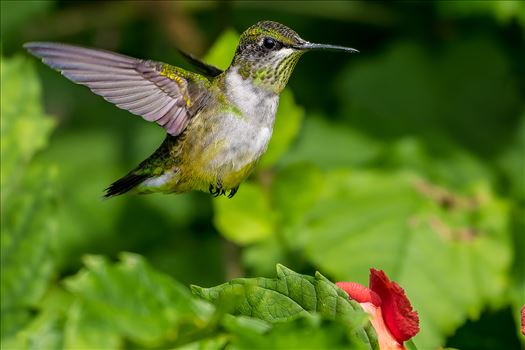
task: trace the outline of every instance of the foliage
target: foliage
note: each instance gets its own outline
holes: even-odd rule
[[[361,349],[377,349],[375,334],[358,304],[348,299],[340,289],[320,275],[313,277],[298,274],[281,266],[277,268],[280,280],[284,276],[290,280],[287,289],[288,297],[275,293],[281,300],[272,305],[275,315],[289,314],[292,296],[301,299],[301,295],[315,297],[314,304],[327,305],[327,309],[316,310],[310,305],[305,305],[304,313],[298,313],[286,323],[254,313],[250,315],[241,312],[239,317],[225,313],[224,305],[238,296],[233,290],[225,290],[222,286],[214,287],[223,291],[223,301],[215,307],[205,301],[215,291],[194,287],[194,292],[205,299],[192,296],[189,290],[167,275],[156,271],[136,254],[123,253],[119,262],[112,264],[100,256],[88,256],[84,259],[86,267],[74,276],[65,280],[66,289],[72,294],[67,296],[55,296],[57,303],[64,303],[64,298],[73,299],[67,301],[68,307],[61,310],[47,310],[27,327],[19,331],[16,338],[7,343],[6,347],[96,348],[100,349],[121,347],[127,344],[142,348],[198,348],[202,347],[235,349],[239,348],[271,346],[278,349],[315,344],[319,346],[351,346]],[[249,288],[250,280],[244,280],[244,297],[257,298],[258,291]],[[319,294],[312,296],[304,286],[313,280]],[[312,344],[304,335],[313,334]],[[332,303],[335,294],[338,299],[337,304]],[[58,308],[57,304],[46,308]]]
[[[55,205],[53,195],[53,169],[34,167],[30,164],[35,152],[44,147],[54,124],[51,118],[45,115],[40,104],[40,86],[32,65],[26,58],[16,57],[2,62],[2,98],[1,181],[2,186],[1,201],[1,310],[2,338],[8,334],[12,334],[31,318],[31,308],[35,307],[46,290],[52,277],[54,261],[51,251],[51,242],[56,230]]]
[[[525,56],[523,3],[501,2],[372,3],[368,2],[283,4],[278,7],[262,2],[158,2],[155,7],[145,2],[82,3],[2,1],[1,126],[1,343],[4,349],[40,348],[181,348],[185,349],[306,348],[378,348],[365,314],[330,281],[366,282],[369,267],[382,269],[405,290],[421,320],[421,331],[413,341],[419,348],[516,349],[525,338],[508,334],[513,326],[517,330],[518,310],[525,302],[525,214],[525,112],[523,61]],[[308,40],[353,46],[362,52],[358,55],[314,53],[304,55],[280,100],[273,137],[253,176],[241,186],[234,199],[212,198],[206,194],[127,196],[102,201],[102,189],[149,155],[163,139],[163,130],[109,104],[21,53],[22,42],[39,40],[60,41],[101,47],[131,55],[185,65],[173,46],[197,53],[208,51],[204,60],[224,70],[230,63],[240,31],[264,17],[286,23]]]

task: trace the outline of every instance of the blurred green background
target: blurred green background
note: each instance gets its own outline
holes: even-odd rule
[[[381,268],[404,288],[421,318],[421,332],[414,340],[421,350],[447,346],[462,349],[517,349],[524,344],[518,330],[518,310],[525,302],[525,2],[513,1],[366,2],[362,1],[162,1],[98,2],[76,1],[1,1],[2,95],[2,234],[2,344],[41,348],[45,341],[67,341],[76,290],[62,282],[78,274],[86,254],[102,255],[114,261],[122,250],[142,255],[155,269],[185,284],[212,286],[238,276],[273,276],[276,262],[306,274],[318,270],[333,281],[356,281],[366,285],[369,267]],[[30,41],[56,41],[101,48],[191,68],[177,52],[178,47],[225,69],[232,57],[239,33],[263,18],[281,22],[309,41],[349,46],[361,50],[359,55],[313,52],[302,57],[282,97],[273,140],[258,169],[233,199],[213,198],[207,194],[124,196],[102,201],[102,190],[153,152],[163,140],[163,130],[109,104],[85,88],[72,83],[25,53],[21,44]]]

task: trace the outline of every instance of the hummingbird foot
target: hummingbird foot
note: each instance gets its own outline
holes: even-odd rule
[[[237,193],[239,186],[236,187],[231,189],[229,194],[228,197],[230,199]]]
[[[215,197],[217,197],[221,195],[225,195],[225,197],[227,193],[227,189],[224,188],[221,181],[219,180],[216,185],[210,184],[209,189],[210,194],[214,196]],[[239,186],[236,187],[231,189],[228,195],[227,196],[228,198],[232,198],[237,192]]]
[[[210,184],[209,189],[210,195],[211,193],[214,197],[218,197],[220,195],[224,195],[226,192],[227,191],[223,188],[221,180],[218,180],[217,184],[215,186],[212,184]]]

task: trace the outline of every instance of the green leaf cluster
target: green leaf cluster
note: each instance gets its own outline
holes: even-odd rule
[[[282,266],[278,266],[278,280],[245,279],[239,284],[239,280],[232,280],[231,285],[242,285],[247,288],[239,290],[222,285],[208,289],[193,286],[193,296],[188,289],[166,274],[157,271],[136,254],[122,253],[118,262],[112,263],[101,256],[85,256],[85,268],[63,282],[67,292],[54,290],[45,298],[46,305],[38,317],[2,344],[6,348],[86,348],[109,349],[126,347],[139,348],[206,349],[225,349],[265,348],[286,349],[293,347],[350,347],[358,349],[378,349],[375,331],[371,328],[366,315],[356,303],[348,299],[345,293],[318,273],[315,277],[298,274]],[[240,295],[247,300],[258,300],[261,293],[277,293],[277,299],[267,301],[272,303],[272,313],[258,312],[246,308],[224,309],[228,305],[240,304],[237,299]],[[265,307],[265,301],[259,301],[260,311]],[[283,322],[285,313],[289,315],[287,322]],[[220,295],[220,301],[213,295]],[[216,302],[215,306],[206,300]]]
[[[1,261],[1,328],[2,338],[13,333],[31,319],[31,310],[37,306],[53,275],[54,259],[51,251],[53,238],[56,233],[56,208],[53,189],[55,185],[54,169],[35,166],[32,161],[35,154],[45,146],[54,123],[42,110],[40,86],[32,64],[28,60],[21,57],[2,60],[1,71],[1,101],[2,126],[1,131]]]

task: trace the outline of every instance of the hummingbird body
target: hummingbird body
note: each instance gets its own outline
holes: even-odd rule
[[[209,101],[188,124],[184,133],[176,137],[168,136],[159,150],[137,169],[134,173],[141,172],[157,175],[148,178],[136,188],[139,193],[160,192],[186,192],[192,190],[208,191],[212,183],[215,190],[228,191],[235,190],[253,169],[261,155],[265,152],[273,130],[279,95],[243,79],[235,69],[223,73],[211,83]]]
[[[277,22],[263,21],[251,27],[242,34],[235,56],[229,68],[224,72],[188,56],[195,64],[206,72],[204,76],[162,63],[137,59],[106,51],[52,43],[29,43],[24,46],[32,53],[73,81],[88,86],[92,91],[118,106],[164,127],[168,133],[165,140],[153,154],[126,175],[109,186],[106,193],[107,197],[121,194],[133,190],[138,193],[162,192],[167,193],[181,193],[193,190],[209,191],[216,196],[228,193],[231,198],[236,192],[241,182],[252,172],[258,160],[266,150],[272,134],[280,93],[284,88],[300,56],[309,49],[331,49],[352,52],[356,50],[337,46],[313,44],[301,39],[294,31]]]

